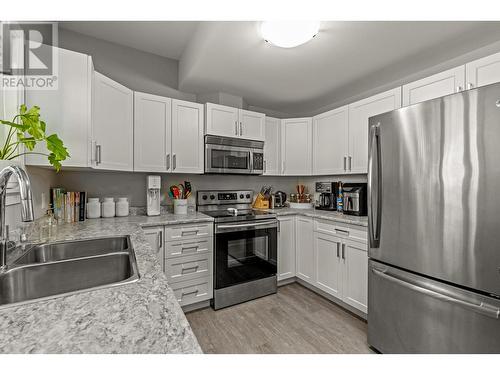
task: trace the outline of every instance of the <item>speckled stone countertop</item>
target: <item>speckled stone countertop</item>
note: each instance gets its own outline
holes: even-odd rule
[[[369,226],[368,225],[368,218],[365,216],[357,216],[341,214],[335,211],[329,211],[310,209],[295,209],[284,207],[286,208],[277,208],[267,211],[271,212],[276,213],[277,216],[294,215],[302,215],[314,218],[316,218],[354,225],[365,227]]]
[[[65,224],[58,226],[57,240],[92,238],[103,236],[129,235],[135,251],[139,271],[141,278],[135,283],[65,296],[11,307],[0,308],[0,353],[202,353],[199,345],[182,310],[169,286],[155,255],[147,242],[141,227],[147,226],[214,221],[211,217],[198,213],[185,215],[163,214],[157,217],[131,216],[123,218],[99,219],[91,219],[81,223]]]

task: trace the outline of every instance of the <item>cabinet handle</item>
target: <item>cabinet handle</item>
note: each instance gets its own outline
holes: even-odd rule
[[[166,166],[167,172],[170,168],[170,154],[167,154],[166,157]]]
[[[199,267],[199,265],[193,265],[195,266],[183,267],[182,266],[181,272],[187,271],[190,270],[194,270],[195,273],[196,271]]]
[[[200,291],[197,289],[194,290],[189,292],[184,292],[183,290],[182,295],[183,296],[184,296],[192,294],[196,294]]]
[[[463,90],[462,86],[457,86],[456,91],[457,92],[461,92]]]
[[[161,231],[157,234],[159,234],[159,248],[162,248],[163,246],[163,232]]]
[[[335,231],[338,232],[343,233],[341,234],[349,235],[349,231],[347,230],[346,230],[335,228]]]
[[[345,259],[345,244],[342,244],[342,259],[346,260]]]
[[[266,173],[266,168],[267,170],[266,164],[266,160],[263,161],[263,166],[264,168],[263,173]]]
[[[469,82],[467,85],[467,87],[469,90],[473,88],[474,87],[472,83]]]
[[[96,145],[96,165],[99,165],[101,162],[101,145],[97,144]]]
[[[235,121],[235,135],[238,135],[238,123],[239,122]]]
[[[337,258],[340,258],[340,242],[337,242]]]
[[[285,172],[285,161],[282,161],[282,174],[286,173]]]
[[[344,168],[343,168],[345,172],[347,169],[347,158],[348,157],[344,156]]]
[[[176,168],[176,154],[173,154],[173,165],[172,170],[175,170]]]
[[[243,134],[243,126],[241,121],[240,123],[240,136],[244,135]]]
[[[351,171],[352,167],[351,169],[352,165],[352,156],[349,156],[348,158],[349,164],[348,162],[349,166],[349,171]]]

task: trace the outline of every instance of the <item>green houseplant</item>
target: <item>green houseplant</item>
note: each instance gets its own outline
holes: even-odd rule
[[[12,160],[26,154],[38,154],[47,156],[49,163],[54,167],[56,171],[60,170],[62,161],[69,157],[69,153],[62,140],[56,134],[46,135],[46,123],[40,119],[40,108],[37,106],[30,107],[29,111],[25,103],[19,106],[19,113],[10,121],[0,119],[0,123],[9,127],[3,146],[0,145],[0,160]],[[48,153],[36,152],[33,151],[36,145],[44,142]],[[19,148],[24,145],[25,149]]]

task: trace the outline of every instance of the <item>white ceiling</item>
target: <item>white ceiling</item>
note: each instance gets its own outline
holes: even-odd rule
[[[169,58],[179,60],[187,44],[195,31],[198,22],[192,21],[170,21],[166,22],[158,21],[86,21],[84,22],[61,22],[60,24],[63,28],[84,34],[118,44],[128,46],[143,51]]]
[[[163,56],[179,59],[179,90],[193,93],[224,92],[243,97],[248,104],[293,114],[305,113],[332,103],[341,101],[391,81],[396,81],[416,72],[496,41],[500,40],[500,22],[344,22],[334,21],[322,22],[321,30],[313,40],[296,48],[284,49],[273,46],[263,41],[258,32],[258,22],[167,22],[78,22],[64,23],[63,27],[92,36]]]

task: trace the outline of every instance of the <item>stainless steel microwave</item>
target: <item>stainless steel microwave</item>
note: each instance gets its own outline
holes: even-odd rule
[[[258,175],[264,173],[264,153],[263,155],[264,142],[226,137],[207,135],[205,138],[205,173],[230,174],[253,174]]]

